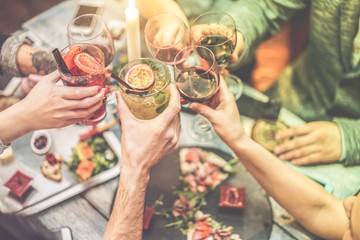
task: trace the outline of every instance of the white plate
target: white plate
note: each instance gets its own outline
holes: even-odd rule
[[[33,152],[40,155],[45,154],[50,150],[52,143],[51,135],[50,134],[48,130],[39,130],[34,132],[31,138],[30,145]],[[38,137],[41,137],[39,136],[44,136],[47,138],[47,142],[45,147],[41,149],[36,148],[35,146],[35,142]]]

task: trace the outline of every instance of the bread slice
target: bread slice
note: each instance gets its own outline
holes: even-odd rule
[[[274,151],[275,147],[285,142],[290,140],[291,139],[287,139],[280,141],[275,139],[275,136],[279,133],[287,129],[289,129],[288,128],[285,124],[278,120],[268,119],[258,119],[254,124],[252,129],[251,136],[255,141],[264,147],[268,150],[272,152]]]
[[[0,161],[1,163],[5,163],[9,162],[14,159],[14,154],[11,146],[7,148],[6,148],[2,154],[0,154]]]
[[[42,174],[47,178],[56,181],[60,181],[62,178],[61,165],[62,167],[63,161],[62,156],[59,154],[57,154],[47,153],[40,165],[40,167]]]

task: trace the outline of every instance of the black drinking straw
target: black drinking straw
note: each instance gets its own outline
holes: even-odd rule
[[[55,59],[57,63],[59,68],[63,73],[71,75],[71,74],[63,59],[59,50],[57,49],[59,48],[55,48],[52,52]]]

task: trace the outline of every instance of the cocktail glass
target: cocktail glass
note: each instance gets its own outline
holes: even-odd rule
[[[131,86],[124,86],[123,84],[119,84],[120,88],[123,92],[122,96],[127,105],[132,113],[136,118],[146,120],[154,118],[164,111],[169,102],[170,96],[170,81],[171,77],[170,72],[167,66],[158,60],[151,58],[141,58],[130,62],[122,68],[119,74],[119,77],[122,82],[129,84],[129,79],[132,73],[143,66],[146,68],[151,68],[153,72],[154,82],[150,87],[140,90]],[[141,79],[141,73],[139,76]]]
[[[97,46],[90,44],[81,43],[77,44],[70,45],[61,50],[61,54],[64,59],[67,66],[70,71],[70,73],[65,72],[59,68],[60,75],[64,85],[73,87],[74,86],[81,87],[94,86],[98,86],[105,87],[104,57],[103,52]],[[88,119],[81,122],[81,124],[88,125],[95,125],[102,121],[106,116],[106,101],[98,110],[94,112],[93,116]],[[77,61],[88,67],[85,70],[78,67],[74,60],[78,54],[83,54],[81,58],[79,57]],[[91,61],[97,61],[92,64],[85,61],[89,60],[89,56]]]

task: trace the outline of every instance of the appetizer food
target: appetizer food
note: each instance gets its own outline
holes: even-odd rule
[[[224,240],[242,240],[238,234],[233,234],[233,226],[225,226],[217,222],[207,214],[205,214],[199,210],[195,215],[195,222],[190,222],[187,234],[187,240],[201,240],[205,239]]]
[[[273,152],[275,147],[280,144],[284,143],[285,142],[290,140],[288,139],[281,141],[275,139],[276,134],[285,130],[289,128],[283,123],[281,121],[269,119],[258,119],[254,124],[252,129],[251,136],[255,141],[270,151]]]
[[[14,154],[11,146],[7,147],[9,148],[6,148],[2,154],[0,154],[0,163],[6,163],[12,161],[14,158]]]
[[[19,170],[17,170],[4,185],[9,188],[11,193],[19,198],[22,198],[25,193],[27,192],[30,187],[30,183],[32,180],[32,178]]]
[[[225,186],[220,186],[220,196],[218,206],[222,208],[242,209],[246,208],[245,207],[245,188],[240,188]]]
[[[217,186],[229,176],[228,172],[234,171],[233,170],[232,166],[226,161],[214,153],[205,151],[199,148],[184,148],[179,151],[180,159],[180,166],[181,172],[183,176],[184,181],[187,185],[188,189],[192,192],[206,193],[209,190],[213,189]]]
[[[60,181],[62,178],[62,174],[61,169],[63,162],[62,156],[59,154],[47,153],[40,164],[40,168],[42,173],[46,178],[56,181]]]
[[[78,142],[77,146],[72,149],[72,160],[66,163],[69,167],[71,171],[75,172],[78,176],[80,181],[84,181],[97,174],[111,168],[117,164],[117,158],[106,142],[104,138],[100,135],[85,139],[87,140]]]

